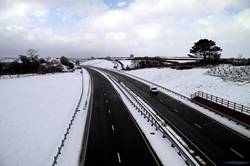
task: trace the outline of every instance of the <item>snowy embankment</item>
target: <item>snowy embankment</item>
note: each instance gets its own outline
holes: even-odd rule
[[[250,107],[250,83],[244,82],[240,82],[226,81],[218,77],[210,76],[205,73],[209,70],[200,68],[185,70],[178,70],[167,68],[158,69],[156,68],[152,68],[150,69],[143,69],[128,71],[127,73],[137,76],[160,85],[188,97],[192,94],[197,91],[201,91],[212,94],[216,96],[224,98],[244,105]]]
[[[224,64],[216,66],[215,66],[209,70],[208,69],[207,74],[214,76],[220,77],[224,79],[224,80],[228,80],[242,82],[250,82],[250,66],[236,66]]]
[[[17,78],[13,79],[4,79],[0,80],[0,92],[1,90],[0,101],[1,108],[0,115],[0,131],[2,135],[0,139],[0,166],[19,165],[31,166],[35,165],[38,166],[51,165],[54,157],[60,144],[72,116],[76,108],[81,93],[82,83],[82,77],[79,70],[73,73],[68,73]],[[86,111],[82,111],[83,106],[81,103],[80,110],[77,115],[70,132],[68,138],[62,151],[62,155],[58,158],[60,165],[77,165],[85,122],[84,121]],[[82,99],[83,103],[86,99],[86,92],[88,88],[88,76],[84,71],[84,94]]]

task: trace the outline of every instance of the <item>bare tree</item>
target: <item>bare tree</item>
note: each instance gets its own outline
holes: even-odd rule
[[[38,55],[38,50],[36,49],[27,49],[26,54],[29,58],[30,56],[30,60],[33,61],[37,61],[38,59],[39,53]]]

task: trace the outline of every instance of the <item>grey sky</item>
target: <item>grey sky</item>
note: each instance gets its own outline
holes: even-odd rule
[[[206,38],[214,40],[223,50],[222,57],[237,57],[240,53],[245,57],[250,58],[250,0],[155,0],[131,0],[127,1],[117,0],[40,0],[0,0],[0,57],[15,56],[24,53],[26,49],[31,48],[39,49],[40,56],[66,56],[79,57],[102,56],[127,56],[132,53],[137,56],[186,56],[194,42],[202,38]]]

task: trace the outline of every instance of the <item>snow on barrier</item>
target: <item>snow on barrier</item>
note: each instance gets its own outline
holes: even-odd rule
[[[200,97],[213,102],[218,104],[229,108],[235,111],[236,111],[247,114],[248,116],[250,113],[250,108],[240,104],[224,99],[207,93],[200,91],[198,91],[191,95],[191,98]]]
[[[176,149],[178,154],[183,158],[186,163],[187,164],[193,166],[199,165],[197,161],[193,158],[196,158],[202,165],[206,165],[205,161],[203,160],[198,156],[193,157],[191,154],[193,152],[184,142],[179,139],[173,131],[167,129],[165,122],[153,112],[139,100],[138,101],[138,97],[134,96],[130,89],[123,84],[122,83],[118,84],[119,81],[115,78],[107,74],[107,75],[113,83],[117,85],[117,86],[128,100],[133,107],[145,117],[143,118],[147,118],[147,121],[151,123],[152,126],[155,126],[155,129],[160,131],[163,135],[163,138],[167,138],[171,143],[171,146]],[[122,86],[123,88],[120,87]]]
[[[61,155],[62,148],[64,147],[64,144],[68,137],[67,137],[69,133],[71,128],[76,116],[77,112],[81,111],[79,109],[83,95],[83,75],[81,71],[82,79],[82,83],[81,94],[76,108],[69,123],[65,133],[64,132],[63,140],[62,138],[61,143],[59,147],[58,148],[56,155],[54,156],[52,166],[55,166],[57,163],[59,155]],[[86,102],[85,105],[87,104]]]

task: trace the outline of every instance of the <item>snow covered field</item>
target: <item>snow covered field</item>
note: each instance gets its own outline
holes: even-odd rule
[[[105,60],[101,60],[95,59],[97,60],[90,60],[80,64],[83,65],[88,65],[97,67],[109,69],[113,69],[114,65],[115,64],[111,61]]]
[[[0,80],[0,89],[1,93],[0,98],[0,130],[1,134],[0,141],[0,166],[6,166],[16,165],[25,166],[38,166],[51,165],[53,161],[53,158],[56,153],[64,134],[77,105],[81,93],[82,79],[79,70],[73,73],[67,73],[50,75],[34,76]],[[80,150],[80,146],[84,128],[84,119],[86,112],[80,111],[77,115],[70,132],[68,141],[66,141],[64,149],[62,151],[62,158],[59,157],[59,161],[68,160],[68,163],[63,162],[59,165],[75,165],[71,162],[78,162],[78,154]],[[88,76],[84,76],[84,83],[87,84]],[[82,101],[86,100],[86,96],[85,94]],[[86,92],[88,87],[84,91],[84,95]]]
[[[250,83],[244,82],[239,82],[227,81],[222,79],[218,77],[207,75],[206,73],[209,69],[198,68],[194,69],[184,70],[178,70],[167,68],[158,69],[156,68],[151,68],[149,69],[143,69],[128,71],[127,73],[140,77],[158,84],[183,95],[190,97],[190,95],[197,91],[202,91],[236,102],[250,107]]]

